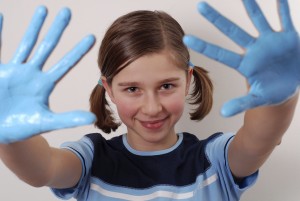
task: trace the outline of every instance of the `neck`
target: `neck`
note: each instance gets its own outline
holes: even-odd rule
[[[138,151],[157,151],[164,150],[170,148],[175,145],[178,139],[178,137],[175,131],[171,132],[168,134],[164,134],[162,138],[161,135],[157,134],[149,135],[137,135],[136,133],[128,131],[127,136],[127,141],[131,148],[132,148]]]

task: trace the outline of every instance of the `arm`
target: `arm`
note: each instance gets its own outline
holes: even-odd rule
[[[29,27],[15,54],[8,64],[4,64],[0,63],[0,84],[1,88],[0,93],[0,156],[2,161],[20,178],[26,182],[34,186],[46,186],[65,188],[73,186],[77,183],[81,175],[81,162],[74,154],[66,150],[61,150],[50,147],[45,139],[38,134],[57,129],[73,127],[92,123],[95,119],[94,115],[88,112],[80,111],[67,112],[59,114],[52,112],[49,108],[48,99],[57,82],[87,53],[94,43],[94,36],[87,36],[55,65],[47,71],[42,71],[42,67],[57,44],[69,22],[71,13],[67,8],[62,9],[57,16],[53,24],[41,43],[37,48],[31,59],[27,61],[36,42],[47,13],[46,8],[41,6],[36,11]],[[2,16],[0,16],[0,33],[2,29]]]
[[[81,174],[81,163],[77,156],[70,151],[61,149],[51,148],[45,139],[40,136],[36,136],[23,141],[7,144],[0,144],[0,157],[6,166],[22,180],[27,183],[35,187],[48,186],[56,188],[69,188],[75,186],[80,178]]]
[[[224,33],[245,50],[244,54],[241,55],[206,42],[193,36],[185,36],[184,41],[188,46],[195,50],[236,70],[246,78],[249,84],[249,91],[247,95],[242,97],[231,100],[224,105],[221,112],[225,116],[231,116],[241,112],[246,111],[243,125],[239,130],[229,147],[229,164],[233,174],[237,177],[245,177],[255,172],[265,161],[274,149],[281,141],[283,135],[291,123],[298,98],[298,91],[300,83],[300,42],[298,34],[294,28],[289,14],[289,10],[287,0],[278,0],[281,19],[282,31],[278,32],[273,31],[257,4],[254,0],[242,0],[252,21],[260,33],[257,38],[253,37],[224,17],[206,3],[199,4],[199,11],[221,31]]]
[[[282,137],[289,126],[292,120],[295,109],[298,99],[298,94],[280,105],[259,107],[246,111],[244,119],[244,124],[237,133],[230,145],[229,150],[229,162],[231,170],[236,177],[241,178],[250,175],[259,169],[267,159],[275,147],[281,143]]]

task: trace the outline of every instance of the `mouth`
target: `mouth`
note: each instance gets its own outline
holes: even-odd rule
[[[162,128],[168,117],[165,118],[157,120],[145,121],[140,121],[141,124],[144,128],[152,130],[157,130],[161,128]]]

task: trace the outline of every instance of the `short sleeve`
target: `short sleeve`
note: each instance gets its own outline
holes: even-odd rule
[[[73,152],[80,159],[82,166],[82,174],[80,179],[78,183],[75,187],[66,189],[61,189],[53,188],[51,189],[55,195],[61,199],[65,199],[66,200],[72,198],[72,197],[77,198],[82,198],[79,200],[86,200],[84,199],[87,195],[87,194],[89,186],[90,172],[92,164],[93,158],[93,152],[94,148],[93,144],[88,137],[84,137],[80,140],[75,142],[67,142],[62,144],[61,147],[63,149],[67,149]]]
[[[243,192],[244,192],[249,188],[256,182],[258,175],[258,171],[251,175],[243,179],[243,181],[239,183],[236,183],[229,167],[228,162],[228,148],[234,137],[234,133],[225,133],[227,134],[222,134],[217,136],[212,139],[208,143],[206,147],[206,153],[209,159],[212,164],[213,168],[215,168],[219,175],[220,181],[221,182],[224,189],[224,190],[228,191],[228,194],[236,198],[241,196]]]

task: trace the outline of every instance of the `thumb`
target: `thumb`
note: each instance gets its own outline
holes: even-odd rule
[[[85,125],[92,124],[96,119],[95,115],[92,113],[84,111],[71,111],[73,112],[57,113],[59,114],[52,113],[48,118],[44,118],[41,123],[41,130],[42,132],[60,129],[69,128]]]
[[[265,102],[262,97],[257,96],[253,94],[249,94],[245,96],[239,98],[233,99],[224,104],[221,110],[221,112],[222,116],[226,117],[230,117],[245,111],[259,106],[264,105]]]

